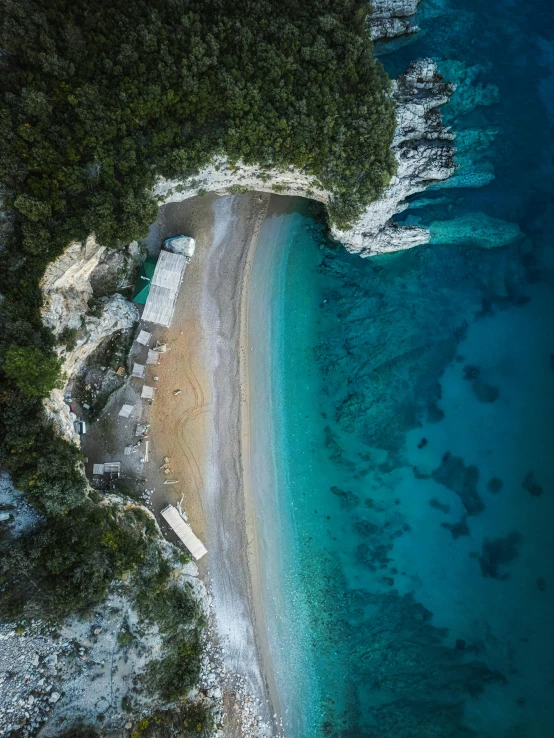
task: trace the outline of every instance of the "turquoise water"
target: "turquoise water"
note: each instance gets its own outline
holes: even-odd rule
[[[459,169],[452,182],[417,196],[398,220],[430,226],[433,244],[399,254],[363,261],[328,241],[314,211],[299,200],[281,204],[263,228],[259,263],[275,267],[266,303],[272,310],[266,328],[273,349],[257,367],[266,378],[264,427],[271,429],[271,451],[258,510],[262,519],[263,585],[268,596],[266,617],[287,736],[311,738],[417,738],[421,737],[544,738],[554,735],[554,328],[554,8],[536,0],[526,3],[422,0],[418,38],[379,50],[390,74],[397,74],[414,58],[431,54],[460,88],[443,114],[458,133]]]

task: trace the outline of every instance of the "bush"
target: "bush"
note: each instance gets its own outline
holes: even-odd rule
[[[143,561],[154,540],[155,528],[151,519],[138,508],[123,512],[118,506],[97,504],[87,501],[64,516],[51,519],[12,544],[9,550],[3,552],[0,565],[4,581],[1,601],[5,616],[38,616],[55,620],[98,603],[104,598],[111,583],[125,573],[134,571]]]
[[[27,396],[12,389],[0,393],[0,464],[11,476],[15,486],[28,494],[41,510],[50,515],[62,514],[84,502],[86,498],[86,482],[81,473],[78,464],[82,457],[80,450],[57,436],[52,426],[43,415],[41,398]]]
[[[6,376],[14,381],[19,390],[28,397],[46,397],[52,389],[62,387],[61,364],[59,359],[47,355],[37,347],[31,347],[11,345],[5,355],[3,369]]]
[[[204,738],[212,734],[213,724],[213,719],[207,707],[200,703],[189,703],[170,710],[158,710],[146,718],[141,719],[132,729],[131,738],[193,738]]]
[[[173,583],[168,585],[169,568],[166,563],[158,569],[156,575],[142,581],[137,589],[136,602],[140,616],[148,621],[157,623],[158,627],[164,638],[164,655],[161,659],[151,662],[147,669],[147,684],[166,701],[172,701],[183,697],[197,682],[200,672],[200,661],[202,648],[201,637],[201,629],[204,624],[204,615],[198,602],[195,598],[192,586],[188,582],[181,585]]]

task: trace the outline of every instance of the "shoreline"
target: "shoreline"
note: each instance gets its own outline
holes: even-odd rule
[[[252,414],[250,370],[250,355],[252,348],[250,337],[250,291],[253,265],[259,241],[259,235],[267,216],[270,200],[268,197],[262,219],[258,219],[254,233],[248,249],[241,287],[240,313],[239,350],[241,400],[240,424],[241,428],[241,456],[243,487],[245,503],[245,521],[247,540],[247,553],[251,579],[256,638],[260,657],[262,661],[262,668],[268,691],[273,717],[277,726],[282,726],[282,714],[269,646],[266,616],[264,612],[258,537],[259,531],[256,522],[253,481],[253,472],[251,448]]]
[[[252,193],[226,198],[205,197],[164,206],[152,234],[156,241],[178,233],[188,233],[197,239],[196,253],[186,271],[172,327],[161,333],[169,349],[154,372],[159,376],[158,388],[151,412],[152,438],[149,485],[161,490],[152,497],[156,514],[169,501],[177,503],[181,500],[190,524],[208,548],[208,555],[198,566],[211,598],[212,639],[224,663],[221,686],[226,717],[225,735],[234,738],[246,736],[265,738],[276,735],[278,707],[263,613],[252,483],[250,448],[250,401],[248,367],[248,304],[251,272],[259,236],[271,196]],[[171,457],[171,477],[181,481],[173,487],[159,487],[162,477],[159,468],[165,455]],[[173,396],[174,389],[182,389],[180,396]]]

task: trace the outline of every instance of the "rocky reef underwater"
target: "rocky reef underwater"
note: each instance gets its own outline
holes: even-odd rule
[[[554,515],[554,260],[553,245],[554,11],[533,0],[522,17],[513,3],[439,0],[424,0],[415,19],[421,30],[377,48],[390,75],[397,75],[411,58],[432,57],[456,90],[441,114],[457,134],[456,174],[413,198],[397,223],[430,229],[431,244],[362,261],[326,239],[324,227],[308,211],[290,213],[290,249],[285,289],[283,384],[287,431],[287,486],[282,503],[293,507],[292,523],[299,558],[295,582],[301,581],[303,621],[310,624],[303,643],[314,673],[316,702],[304,734],[366,738],[473,737],[486,738],[543,738],[554,733],[553,523]]]

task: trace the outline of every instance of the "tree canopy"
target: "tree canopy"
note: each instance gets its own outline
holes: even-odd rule
[[[31,397],[43,397],[48,395],[53,388],[61,386],[61,363],[55,356],[47,355],[37,347],[29,347],[12,345],[7,351],[4,359],[3,370],[7,378],[12,379],[20,391],[25,395]]]

